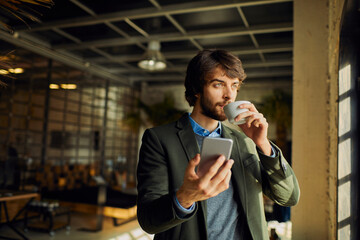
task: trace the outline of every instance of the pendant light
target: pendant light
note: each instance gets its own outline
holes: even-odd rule
[[[160,42],[158,41],[153,40],[149,42],[147,51],[146,51],[142,60],[138,62],[138,66],[143,69],[150,71],[158,71],[162,70],[166,68],[166,64],[165,59],[163,55],[160,51]]]

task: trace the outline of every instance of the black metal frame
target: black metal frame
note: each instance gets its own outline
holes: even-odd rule
[[[3,206],[5,213],[6,220],[5,225],[6,225],[21,237],[22,239],[27,240],[29,239],[13,225],[15,224],[13,224],[22,213],[24,211],[25,211],[30,204],[35,198],[36,197],[31,197],[33,198],[30,198],[24,207],[20,209],[14,217],[10,220],[8,213],[8,211],[6,201],[1,201],[0,204],[0,217],[1,215],[1,207]],[[0,239],[15,239],[13,238],[6,237],[4,236],[0,236]]]

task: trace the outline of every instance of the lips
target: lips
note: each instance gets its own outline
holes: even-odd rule
[[[221,108],[222,109],[228,104],[231,102],[229,101],[226,102],[221,104],[218,104]]]
[[[223,109],[225,105],[226,104],[218,104],[218,107],[219,105],[221,109]]]
[[[218,107],[219,105],[222,110],[223,110],[223,108],[228,104],[219,104]]]

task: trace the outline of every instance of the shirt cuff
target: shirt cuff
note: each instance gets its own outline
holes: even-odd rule
[[[275,158],[278,154],[278,150],[276,148],[275,149],[271,143],[270,142],[271,148],[271,155],[267,157]],[[263,154],[265,154],[259,149],[258,147],[258,151]]]
[[[277,149],[275,149],[271,144],[272,152],[271,150],[272,155],[271,153],[270,157],[275,158],[277,154]]]
[[[176,196],[176,193],[174,193],[173,196],[173,200],[175,208],[176,213],[179,218],[183,218],[187,216],[186,215],[190,214],[194,211],[195,207],[195,203],[194,203],[189,207],[191,208],[184,208],[179,202]]]

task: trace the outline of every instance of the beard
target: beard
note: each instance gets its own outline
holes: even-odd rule
[[[213,104],[210,100],[205,98],[202,95],[200,101],[200,102],[202,110],[202,114],[203,114],[206,116],[219,121],[225,121],[227,118],[225,114],[223,109],[219,110],[217,110],[217,106],[226,104],[224,103],[217,103]]]

